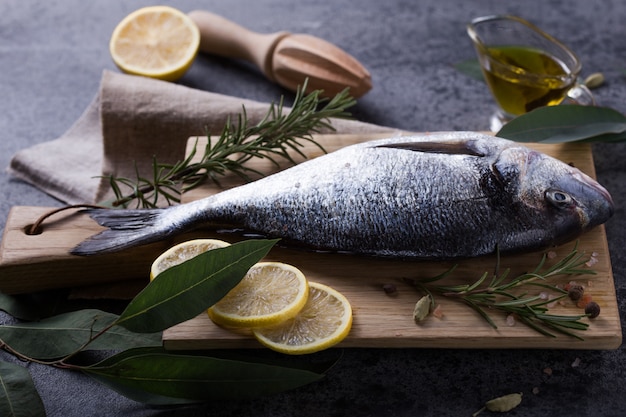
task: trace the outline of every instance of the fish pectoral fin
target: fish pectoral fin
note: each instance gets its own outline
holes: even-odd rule
[[[376,146],[382,148],[388,148],[406,150],[417,152],[458,155],[465,155],[482,157],[486,155],[474,146],[473,141],[460,140],[458,141],[443,142],[429,141],[420,142],[418,141],[390,143]]]

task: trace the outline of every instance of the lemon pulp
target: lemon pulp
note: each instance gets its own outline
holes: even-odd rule
[[[352,324],[352,310],[349,302],[342,294],[328,286],[319,283],[309,282],[309,296],[307,302],[301,311],[293,318],[272,327],[258,328],[253,329],[253,334],[260,343],[274,350],[288,354],[305,354],[312,353],[326,349],[339,343],[349,334]]]
[[[261,262],[254,265],[245,276],[240,283],[218,302],[208,309],[209,316],[215,323],[226,326],[239,327],[255,327],[275,325],[295,316],[304,306],[308,297],[308,283],[303,273],[292,265],[276,262]]]
[[[200,42],[200,33],[195,23],[185,14],[174,8],[166,6],[151,6],[137,10],[126,17],[117,25],[111,37],[109,46],[111,55],[116,65],[123,71],[130,74],[140,75],[170,81],[174,81],[181,77],[191,65],[197,53]]]

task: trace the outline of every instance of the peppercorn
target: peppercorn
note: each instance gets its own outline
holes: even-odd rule
[[[591,301],[592,303],[592,298],[591,294],[583,294],[583,296],[576,302],[576,306],[580,308],[583,308],[588,305]]]
[[[571,300],[576,301],[580,300],[582,297],[584,293],[584,287],[576,284],[577,285],[572,285],[569,287],[568,294]]]
[[[393,284],[384,284],[383,287],[384,292],[387,294],[395,294],[397,291],[397,289],[395,285]]]
[[[592,301],[585,306],[585,310],[584,311],[587,316],[591,319],[593,319],[599,316],[601,310],[599,305],[596,302]]]

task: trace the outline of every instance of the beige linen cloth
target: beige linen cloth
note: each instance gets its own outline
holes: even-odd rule
[[[189,137],[209,134],[219,134],[228,118],[240,114],[244,105],[250,124],[256,124],[266,113],[270,104],[217,94],[194,89],[171,83],[104,70],[98,94],[82,115],[69,130],[57,139],[19,151],[12,159],[8,170],[12,175],[32,184],[43,191],[68,204],[97,203],[111,197],[111,191],[107,180],[99,177],[111,174],[135,179],[136,166],[141,173],[150,173],[153,157],[160,162],[176,162],[184,158],[186,143]],[[349,120],[331,120],[336,133],[393,133],[395,129]]]

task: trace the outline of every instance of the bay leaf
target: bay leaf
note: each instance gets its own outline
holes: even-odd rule
[[[164,330],[174,325],[193,318],[218,301],[240,282],[250,268],[267,254],[278,240],[263,240],[259,239],[240,242],[221,248],[208,251],[162,272],[141,291],[129,304],[119,317],[118,324],[134,332],[155,332]]]
[[[497,412],[506,412],[510,411],[515,408],[521,404],[523,393],[514,393],[495,398],[486,402],[485,406],[487,410]]]
[[[47,317],[58,313],[58,309],[67,298],[66,290],[53,290],[49,291],[32,293],[12,295],[4,294],[0,293],[0,310],[4,311],[17,319],[30,321],[39,319],[43,317]]]
[[[122,352],[95,365],[83,368],[83,372],[119,393],[139,402],[155,405],[170,405],[230,399],[250,399],[278,393],[309,384],[321,379],[324,375],[307,369],[246,361],[235,360],[209,356],[168,351],[156,348],[141,348]]]
[[[30,358],[45,360],[56,359],[64,357],[75,352],[79,349],[101,330],[113,323],[118,319],[117,315],[94,309],[86,309],[57,315],[37,322],[20,323],[0,326],[0,339],[15,351]],[[120,350],[143,346],[158,346],[162,345],[160,333],[142,334],[134,333],[118,326],[114,326],[89,344],[84,350]]]
[[[614,109],[604,107],[571,105],[540,107],[530,112],[515,118],[500,129],[496,136],[520,142],[531,142],[558,143],[580,141],[619,141],[626,140],[626,117]]]
[[[484,82],[485,81],[483,73],[480,64],[477,59],[467,59],[469,60],[462,61],[455,64],[454,67],[456,70],[476,80]]]
[[[25,367],[16,364],[0,361],[0,416],[7,417],[38,417],[45,416],[45,409],[42,401],[35,387],[29,372]]]
[[[16,296],[0,293],[0,310],[4,311],[12,316],[20,319],[29,320],[35,320],[39,318],[39,315],[36,309],[30,308],[33,307]]]

